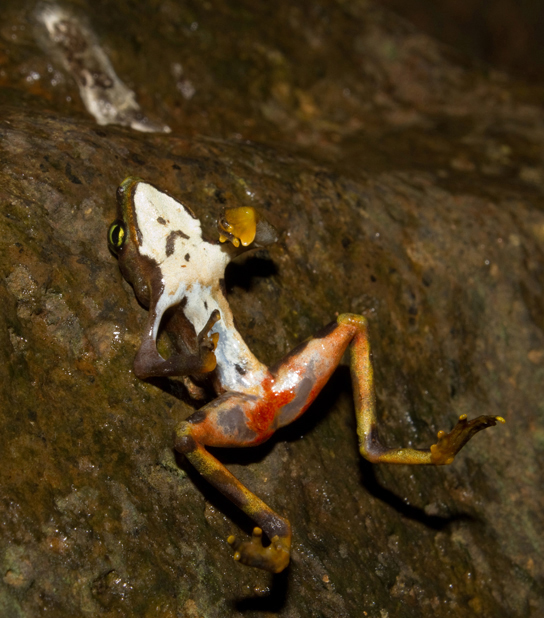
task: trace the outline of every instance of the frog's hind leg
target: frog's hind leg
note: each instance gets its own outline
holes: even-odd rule
[[[183,453],[202,476],[259,525],[254,529],[251,540],[243,542],[232,536],[227,540],[234,550],[234,559],[244,564],[275,573],[279,573],[286,568],[290,560],[291,528],[289,521],[276,513],[261,500],[251,492],[211,454],[206,449],[203,443],[218,446],[247,446],[261,441],[256,434],[252,437],[251,432],[245,424],[240,413],[244,405],[250,405],[249,399],[242,395],[229,393],[221,396],[197,412],[186,421],[179,425],[175,433],[175,449]],[[262,530],[270,538],[271,544],[264,548],[262,544]]]
[[[343,314],[338,317],[337,323],[354,331],[350,347],[350,367],[352,376],[360,451],[365,458],[373,462],[404,464],[450,464],[459,450],[478,432],[499,422],[504,424],[504,418],[496,416],[480,416],[468,422],[466,415],[462,415],[453,430],[447,434],[443,431],[438,431],[438,441],[427,450],[421,450],[409,448],[388,448],[380,444],[377,435],[377,422],[375,410],[375,399],[373,383],[373,375],[367,331],[367,323],[364,317],[351,314]]]

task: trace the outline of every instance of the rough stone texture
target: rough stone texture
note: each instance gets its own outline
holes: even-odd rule
[[[231,2],[75,2],[71,9],[91,26],[121,79],[135,90],[144,112],[172,128],[171,135],[148,135],[117,127],[98,127],[80,103],[77,87],[44,42],[33,3],[6,1],[0,12],[0,154],[1,254],[0,607],[2,617],[75,616],[223,617],[276,615],[290,617],[543,616],[544,314],[543,113],[531,89],[515,90],[504,76],[461,66],[449,52],[368,2]],[[293,523],[294,549],[290,570],[277,577],[234,564],[225,538],[239,527],[249,533],[252,525],[172,452],[172,429],[195,407],[177,382],[136,380],[130,368],[146,316],[106,248],[105,231],[115,212],[115,186],[130,173],[156,183],[199,213],[209,231],[222,204],[256,204],[283,234],[278,244],[230,268],[228,286],[239,328],[259,357],[271,364],[341,311],[359,312],[370,319],[382,437],[390,444],[428,446],[440,428],[450,428],[459,414],[501,414],[508,423],[477,436],[450,468],[373,467],[358,458],[348,368],[342,366],[306,416],[258,449],[217,453],[243,482]]]

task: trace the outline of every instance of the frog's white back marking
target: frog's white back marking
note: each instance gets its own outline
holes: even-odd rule
[[[167,240],[171,233],[176,231],[180,232],[189,240],[193,237],[192,244],[196,246],[203,242],[200,220],[196,219],[186,210],[184,206],[168,195],[161,192],[148,183],[138,182],[133,194],[134,205],[137,221],[141,234],[140,253],[152,258],[159,264],[163,264],[169,256],[166,251]]]
[[[192,216],[184,206],[171,197],[145,182],[139,182],[133,190],[134,211],[139,232],[139,252],[155,261],[160,271],[163,290],[157,302],[156,317],[151,335],[156,340],[161,319],[167,309],[185,299],[184,313],[193,325],[197,334],[204,328],[212,312],[216,309],[220,310],[221,320],[215,324],[211,332],[220,333],[216,352],[217,364],[220,380],[223,386],[232,390],[251,391],[260,383],[266,369],[253,355],[234,326],[232,312],[221,290],[221,281],[230,258],[221,245],[209,243],[203,239],[200,221]]]

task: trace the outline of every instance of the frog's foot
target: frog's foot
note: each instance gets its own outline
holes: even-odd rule
[[[452,463],[455,456],[468,441],[478,432],[499,423],[505,423],[505,420],[499,416],[481,416],[469,421],[466,414],[460,416],[456,425],[450,433],[443,431],[439,431],[437,435],[438,442],[430,447],[431,455],[431,463],[441,465],[446,465]]]
[[[201,369],[202,373],[207,373],[213,371],[215,368],[217,363],[215,355],[215,351],[219,338],[219,334],[217,333],[210,334],[210,330],[212,329],[216,322],[220,320],[220,312],[216,309],[211,314],[206,324],[197,337],[202,365]]]
[[[238,561],[245,565],[258,568],[275,573],[280,573],[288,566],[290,558],[290,546],[289,539],[280,537],[276,535],[271,540],[271,544],[265,548],[262,544],[262,531],[260,527],[255,527],[250,541],[242,541],[231,535],[227,540],[234,550],[234,560]]]
[[[257,215],[256,210],[252,207],[238,207],[226,209],[223,215],[218,222],[219,234],[220,232],[219,240],[224,243],[228,240],[236,247],[242,246],[246,247],[254,241],[257,230]]]

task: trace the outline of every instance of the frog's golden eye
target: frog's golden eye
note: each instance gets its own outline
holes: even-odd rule
[[[126,230],[124,222],[120,220],[115,220],[110,226],[108,232],[108,244],[111,250],[116,254],[117,254],[123,246],[126,238]]]

